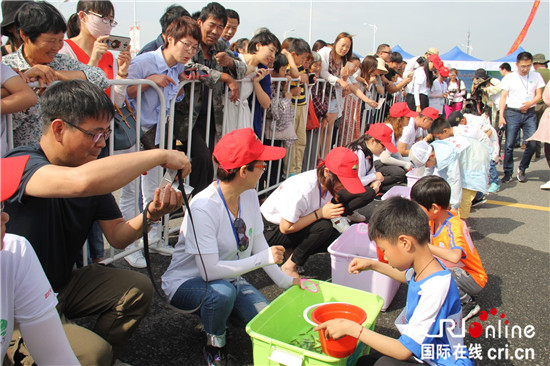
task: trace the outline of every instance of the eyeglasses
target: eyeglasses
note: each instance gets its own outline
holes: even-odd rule
[[[106,140],[107,140],[112,132],[110,128],[100,133],[96,133],[85,130],[76,125],[66,121],[62,121],[65,123],[92,137],[93,141],[94,144],[98,142],[101,138],[102,137]]]
[[[384,53],[389,54],[392,52],[390,51],[382,51],[379,53]]]
[[[113,19],[110,19],[103,15],[96,13],[92,11],[88,11],[88,14],[91,14],[98,17],[106,24],[110,24],[112,28],[113,27],[116,27],[118,24],[118,22]]]
[[[246,224],[242,218],[238,217],[234,221],[233,225],[238,237],[239,241],[237,245],[238,250],[242,252],[246,250],[248,250],[247,249],[249,245],[249,239],[246,235]]]
[[[254,167],[257,168],[262,169],[264,172],[266,169],[268,164],[265,162],[264,162],[260,164],[255,164]]]
[[[179,42],[181,42],[186,50],[194,52],[198,52],[199,48],[198,46],[193,46],[189,44],[182,40],[179,40]]]

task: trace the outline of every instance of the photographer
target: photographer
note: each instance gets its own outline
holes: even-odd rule
[[[450,79],[449,79],[447,91],[448,94],[446,99],[444,108],[445,112],[445,118],[448,118],[450,114],[454,111],[458,111],[462,110],[463,103],[464,97],[466,94],[466,87],[463,80],[458,79],[458,70],[452,67],[449,74]]]
[[[501,91],[500,83],[499,79],[490,77],[485,69],[481,68],[476,70],[473,81],[471,92],[471,98],[476,102],[477,106],[476,114],[480,115],[486,113],[491,119],[492,124],[495,126],[497,122],[496,119],[498,115],[498,111]]]

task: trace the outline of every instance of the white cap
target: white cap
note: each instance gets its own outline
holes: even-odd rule
[[[409,158],[414,167],[417,168],[423,167],[429,158],[433,150],[432,146],[422,139],[421,141],[417,142],[413,144],[409,152]]]

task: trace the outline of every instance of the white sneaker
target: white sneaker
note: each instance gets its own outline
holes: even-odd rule
[[[540,189],[545,190],[550,190],[550,181],[549,181],[544,184],[540,186]]]
[[[132,267],[137,268],[146,268],[147,266],[146,262],[141,250],[139,250],[124,257],[124,258],[128,264]]]
[[[366,217],[358,212],[359,211],[354,211],[352,214],[347,216],[347,218],[349,221],[356,222],[364,222],[366,221]]]
[[[335,218],[331,219],[333,226],[333,227],[341,233],[344,233],[348,228],[349,230],[350,226],[348,220],[344,217],[337,217],[339,218]]]

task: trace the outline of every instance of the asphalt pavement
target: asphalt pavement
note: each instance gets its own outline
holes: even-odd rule
[[[467,223],[489,279],[478,299],[482,309],[488,313],[485,321],[477,317],[466,323],[475,335],[475,330],[484,329],[480,337],[474,339],[468,331],[464,342],[476,352],[476,365],[550,365],[550,348],[548,341],[550,334],[550,265],[550,192],[540,190],[539,186],[550,180],[550,170],[543,157],[533,162],[527,173],[528,182],[520,183],[516,180],[511,183],[501,185],[501,190],[495,194],[490,194],[488,203],[473,209]],[[180,365],[185,366],[204,365],[202,350],[204,336],[199,326],[200,322],[198,315],[180,315],[164,307],[156,295],[149,315],[144,319],[120,356],[121,360],[134,366],[147,365]],[[253,365],[252,341],[243,329],[231,325],[228,332],[228,347],[235,365]],[[376,325],[378,332],[394,337],[400,336],[393,323],[405,304],[406,286],[402,284],[387,312],[379,314]],[[305,276],[325,280],[331,279],[330,255],[325,253],[316,255],[309,259],[305,267]],[[271,301],[282,293],[260,269],[245,276],[254,285]],[[154,254],[152,258],[154,276],[159,281],[171,258]],[[93,318],[80,319],[80,324],[91,325]],[[114,263],[118,267],[129,268],[124,260]],[[516,169],[522,150],[517,149],[515,157]],[[502,176],[502,166],[498,171]]]

